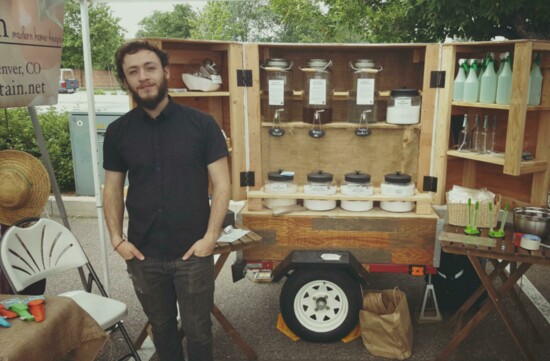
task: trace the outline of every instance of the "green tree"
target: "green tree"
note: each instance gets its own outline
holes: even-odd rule
[[[217,40],[252,41],[272,41],[276,39],[275,24],[267,0],[243,0],[241,1],[209,1],[199,14],[197,18],[193,23],[191,34],[193,39]]]
[[[416,19],[416,23],[423,32],[425,37],[431,40],[443,40],[446,36],[463,38],[475,40],[488,40],[496,36],[503,36],[509,39],[528,38],[550,38],[550,3],[546,0],[519,0],[477,1],[471,0],[461,1],[439,0],[411,0],[412,7],[407,16],[411,19]]]
[[[191,34],[191,29],[192,25],[196,20],[196,14],[189,4],[175,4],[172,11],[163,12],[159,11],[154,11],[152,15],[143,19],[139,23],[140,29],[136,34],[137,37],[150,37],[173,38],[189,38]]]
[[[114,62],[113,55],[118,47],[123,43],[124,39],[125,30],[119,25],[120,19],[113,16],[109,7],[105,4],[92,3],[88,5],[90,38],[90,42],[93,67],[97,69],[107,69],[113,66]],[[78,0],[66,0],[65,5],[64,32],[61,67],[83,69],[84,65],[80,3]]]
[[[306,42],[310,43],[325,42],[330,42],[334,39],[332,37],[333,31],[329,19],[323,8],[324,2],[317,0],[270,0],[270,7],[275,16],[275,22],[279,25],[277,31],[278,37],[278,41],[285,42]]]
[[[52,107],[47,111],[39,112],[38,117],[39,121],[44,137],[56,179],[61,191],[75,191],[75,185],[69,127],[69,114],[65,112],[59,113]],[[40,159],[41,155],[36,139],[32,122],[27,108],[11,108],[2,110],[2,120],[0,123],[0,150],[9,149],[19,150],[27,152]]]

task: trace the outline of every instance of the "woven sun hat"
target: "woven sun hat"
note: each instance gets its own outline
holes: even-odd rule
[[[17,221],[29,217],[39,217],[48,199],[50,191],[50,184],[48,174],[41,161],[29,154],[21,151],[13,150],[4,150],[0,152],[0,224],[11,225]]]

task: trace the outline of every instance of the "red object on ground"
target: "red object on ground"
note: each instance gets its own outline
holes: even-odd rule
[[[40,322],[44,320],[45,318],[45,307],[44,303],[45,303],[43,299],[35,299],[28,302],[29,311],[33,316],[36,322]]]
[[[10,319],[17,318],[18,316],[17,314],[5,308],[3,304],[0,304],[0,316],[2,316],[8,319]]]

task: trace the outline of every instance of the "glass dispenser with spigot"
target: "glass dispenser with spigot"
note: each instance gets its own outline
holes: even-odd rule
[[[259,67],[264,70],[265,75],[262,80],[262,89],[265,96],[262,97],[262,109],[263,121],[269,122],[277,120],[281,123],[289,122],[292,118],[292,106],[293,88],[292,69],[293,63],[288,60],[280,58],[270,58],[263,62]]]

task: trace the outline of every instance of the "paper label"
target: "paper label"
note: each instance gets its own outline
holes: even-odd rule
[[[309,83],[309,105],[326,105],[326,79],[311,79]]]
[[[284,105],[284,80],[269,80],[268,82],[269,100],[269,105],[277,106],[281,106]]]
[[[210,76],[212,83],[217,84],[222,84],[222,79],[220,75],[210,75]]]
[[[396,98],[394,102],[394,106],[397,107],[410,107],[411,105],[411,98]]]
[[[374,99],[375,79],[366,79],[360,78],[362,79],[357,79],[357,105],[374,105]]]

